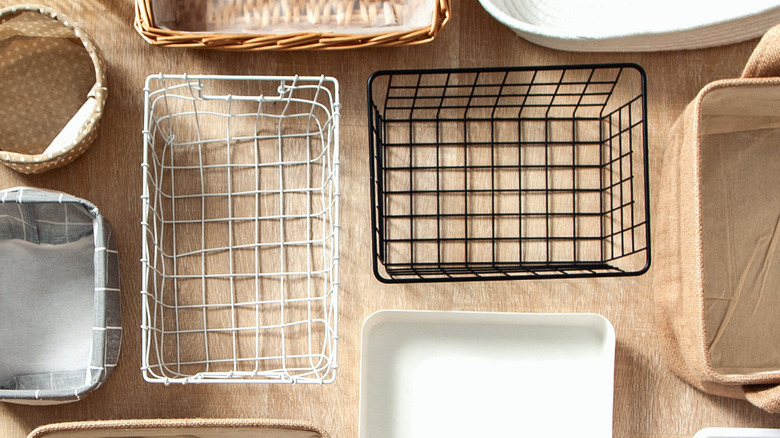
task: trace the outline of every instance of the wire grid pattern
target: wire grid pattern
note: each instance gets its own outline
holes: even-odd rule
[[[209,382],[326,383],[335,379],[336,364],[339,216],[339,104],[337,80],[325,77],[254,77],[157,75],[148,77],[145,92],[143,224],[143,374],[147,381],[168,383]]]
[[[368,83],[375,273],[379,280],[390,282],[594,276],[640,274],[648,268],[649,260],[648,192],[644,84],[644,72],[635,65],[377,72]]]

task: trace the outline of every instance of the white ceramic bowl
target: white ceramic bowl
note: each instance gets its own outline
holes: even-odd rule
[[[509,27],[522,37],[540,45],[563,50],[578,51],[649,51],[694,49],[729,44],[759,37],[780,21],[780,4],[775,0],[748,0],[729,2],[721,0],[689,0],[682,2],[674,0],[643,1],[609,0],[479,0],[484,9],[500,22]]]

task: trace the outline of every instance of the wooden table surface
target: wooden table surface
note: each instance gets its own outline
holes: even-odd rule
[[[39,425],[63,421],[138,418],[252,417],[305,419],[321,425],[335,437],[357,437],[358,429],[360,331],[363,320],[378,309],[422,309],[511,312],[596,312],[610,319],[617,333],[614,397],[614,437],[689,437],[706,426],[780,427],[780,417],[766,414],[745,402],[705,395],[676,378],[663,364],[654,330],[652,292],[654,268],[641,277],[542,281],[479,282],[456,284],[385,285],[374,279],[371,271],[367,131],[365,86],[368,76],[376,70],[398,68],[511,66],[634,61],[647,71],[651,195],[660,173],[666,138],[673,121],[701,87],[713,80],[738,76],[757,41],[704,50],[654,53],[567,53],[528,44],[492,18],[473,0],[453,0],[452,20],[434,42],[413,47],[326,52],[231,53],[150,47],[132,28],[133,4],[130,0],[86,0],[79,2],[40,0],[78,21],[103,49],[109,70],[109,99],[98,139],[83,157],[65,167],[37,176],[24,176],[4,167],[0,168],[0,188],[24,185],[63,191],[94,202],[115,229],[120,253],[124,336],[119,365],[105,385],[80,402],[48,407],[36,407],[0,403],[0,437],[22,437]],[[154,73],[329,75],[340,80],[342,96],[341,286],[339,304],[339,373],[335,383],[327,385],[206,385],[166,386],[144,382],[140,373],[141,275],[141,220],[143,92],[144,77]],[[560,419],[577,406],[568,406],[561,393]],[[2,0],[0,6],[13,4]]]

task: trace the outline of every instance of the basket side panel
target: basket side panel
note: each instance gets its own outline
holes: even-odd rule
[[[625,69],[621,73],[606,105],[601,125],[602,145],[602,180],[603,244],[604,260],[621,270],[627,272],[638,272],[646,268],[649,258],[649,228],[647,189],[646,121],[644,95],[640,81],[642,79],[636,71]]]

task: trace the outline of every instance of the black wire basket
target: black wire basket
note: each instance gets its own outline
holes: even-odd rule
[[[368,82],[370,162],[374,274],[382,282],[404,282],[639,275],[649,269],[650,245],[645,86],[645,73],[633,63],[585,66],[397,71],[379,71]]]

